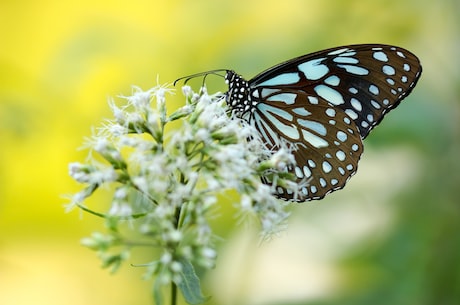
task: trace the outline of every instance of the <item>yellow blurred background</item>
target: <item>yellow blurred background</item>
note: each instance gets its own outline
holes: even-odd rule
[[[151,282],[141,280],[143,270],[126,265],[115,276],[102,269],[95,253],[79,245],[79,239],[104,228],[97,218],[75,212],[64,214],[62,195],[76,192],[80,187],[67,176],[67,163],[84,160],[86,152],[76,151],[93,126],[109,116],[107,97],[130,93],[132,84],[147,89],[157,84],[170,83],[178,77],[211,69],[231,68],[249,78],[269,67],[289,58],[334,46],[358,43],[387,43],[407,48],[420,57],[424,71],[415,91],[396,111],[392,112],[367,140],[359,171],[346,188],[321,201],[295,206],[288,231],[269,243],[259,245],[253,228],[215,227],[226,239],[220,245],[218,267],[205,277],[204,293],[213,297],[208,304],[460,304],[460,191],[460,76],[460,4],[454,0],[360,1],[245,0],[89,1],[0,1],[0,304],[68,304],[151,304]],[[170,99],[172,109],[184,101],[179,93]],[[222,83],[216,90],[226,90]]]

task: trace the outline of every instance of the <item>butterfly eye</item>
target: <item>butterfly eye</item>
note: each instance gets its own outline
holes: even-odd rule
[[[380,123],[386,113],[397,106],[414,89],[422,70],[418,58],[407,50],[394,46],[371,44],[338,47],[321,51],[295,58],[270,68],[248,81],[232,71],[227,70],[225,78],[229,88],[226,101],[236,114],[255,126],[268,148],[275,151],[281,147],[281,143],[289,143],[295,148],[293,152],[297,165],[291,169],[299,181],[308,181],[297,194],[290,193],[278,186],[275,195],[286,200],[305,201],[322,198],[330,192],[343,188],[350,177],[356,173],[359,160],[363,150],[362,141],[376,125]],[[263,178],[264,183],[271,184],[267,178]],[[234,89],[244,88],[240,91]]]

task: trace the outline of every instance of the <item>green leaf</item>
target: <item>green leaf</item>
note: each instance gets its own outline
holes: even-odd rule
[[[196,274],[193,265],[187,260],[184,259],[180,261],[183,269],[181,275],[181,282],[176,283],[182,294],[187,303],[192,305],[196,305],[201,304],[208,300],[210,297],[204,297],[201,291],[200,280]]]
[[[163,299],[162,292],[161,290],[162,286],[159,280],[156,280],[153,287],[153,294],[155,305],[162,305],[163,303]]]

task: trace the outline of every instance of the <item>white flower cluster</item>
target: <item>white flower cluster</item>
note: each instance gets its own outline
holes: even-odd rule
[[[136,246],[132,239],[127,244],[117,228],[129,220],[131,230],[143,237],[142,246],[147,239],[149,244],[162,249],[162,256],[150,264],[149,275],[158,275],[162,282],[180,281],[181,262],[185,260],[207,268],[214,266],[216,254],[213,242],[213,234],[208,221],[217,204],[217,195],[229,189],[236,190],[240,195],[240,201],[235,203],[245,216],[250,215],[259,219],[264,238],[283,229],[288,214],[284,209],[284,204],[272,195],[275,186],[261,183],[261,177],[270,166],[271,181],[281,181],[283,186],[295,191],[298,186],[287,178],[277,177],[277,172],[283,172],[288,165],[294,162],[291,154],[285,148],[273,153],[266,150],[256,131],[243,120],[228,117],[229,110],[222,95],[208,95],[203,89],[201,94],[193,93],[188,86],[182,87],[187,104],[168,116],[166,110],[166,93],[170,90],[159,86],[146,91],[135,88],[132,96],[124,97],[127,105],[117,106],[112,100],[110,104],[115,119],[107,121],[87,143],[87,147],[105,160],[91,158],[87,164],[73,163],[69,166],[70,175],[78,182],[86,185],[85,189],[73,196],[69,208],[77,206],[107,219],[111,230],[112,238],[101,238],[100,233],[84,240],[84,244],[101,252],[107,251],[111,246]],[[111,206],[106,213],[95,212],[83,205],[83,201],[102,185],[112,185],[114,190]],[[165,131],[167,123],[180,120],[180,125],[169,131]]]

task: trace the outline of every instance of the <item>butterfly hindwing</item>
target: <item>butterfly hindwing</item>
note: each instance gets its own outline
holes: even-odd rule
[[[277,188],[278,195],[289,200],[303,201],[322,198],[331,191],[342,188],[350,177],[356,172],[358,161],[362,152],[362,144],[359,132],[354,123],[344,112],[336,110],[322,98],[313,97],[301,92],[281,90],[258,103],[255,111],[249,120],[256,128],[265,140],[266,149],[275,151],[287,143],[293,143],[292,152],[296,160],[296,166],[291,169],[302,186],[296,194],[288,192],[281,188]],[[292,98],[292,104],[285,103]],[[329,119],[324,123],[325,117]]]

